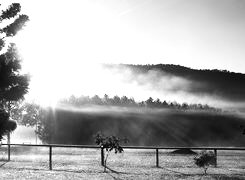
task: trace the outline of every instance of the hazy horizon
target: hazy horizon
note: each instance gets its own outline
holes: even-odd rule
[[[145,99],[151,96],[151,88],[138,86],[137,83],[125,83],[125,77],[102,70],[99,64],[103,63],[124,64],[174,64],[197,69],[212,69],[227,70],[233,72],[245,73],[245,39],[243,35],[245,28],[245,1],[238,0],[234,1],[228,0],[176,0],[166,1],[154,0],[114,1],[110,0],[100,1],[94,0],[88,1],[84,0],[40,1],[20,1],[22,8],[22,12],[28,15],[30,19],[25,28],[14,38],[23,60],[23,71],[31,75],[30,89],[27,97],[38,100],[43,104],[54,104],[58,99],[72,95],[101,95],[105,94],[133,96],[137,99]],[[183,102],[185,98],[197,101],[197,97],[188,96],[184,93],[172,94],[168,91],[168,96],[174,100]],[[187,80],[173,82],[164,80],[165,84],[171,84],[175,87],[176,83],[185,84]],[[159,91],[153,97],[164,96],[163,92]],[[7,6],[13,1],[3,1],[3,5]],[[212,97],[206,99],[212,101]]]
[[[242,36],[245,29],[245,2],[241,0],[189,0],[185,1],[181,0],[162,1],[158,0],[110,1],[112,0],[100,1],[95,0],[89,1],[80,1],[76,0],[70,1],[63,0],[61,1],[48,1],[22,2],[22,8],[24,13],[28,14],[31,20],[23,32],[20,32],[18,43],[26,60],[26,67],[31,66],[31,59],[35,57],[39,59],[43,58],[43,62],[56,61],[66,61],[67,58],[82,65],[89,63],[106,63],[161,64],[174,64],[181,65],[197,69],[220,69],[235,72],[245,73],[244,58],[245,38]],[[33,52],[28,51],[30,47]],[[45,51],[45,55],[40,54]],[[40,57],[36,57],[37,53]]]

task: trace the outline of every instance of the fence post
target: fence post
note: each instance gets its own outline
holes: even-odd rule
[[[214,149],[215,160],[214,164],[215,162],[215,167],[217,167],[217,149]]]
[[[104,149],[102,145],[101,148],[101,165],[104,166]]]
[[[11,146],[12,145],[8,144],[8,161],[10,161],[10,156],[11,150]]]
[[[158,148],[156,148],[156,167],[159,167],[159,157]]]
[[[52,170],[52,146],[50,144],[49,149],[49,170]]]

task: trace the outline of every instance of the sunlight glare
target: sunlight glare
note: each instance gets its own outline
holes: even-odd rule
[[[112,76],[107,74],[99,67],[108,52],[115,53],[119,47],[112,45],[117,41],[115,32],[120,32],[126,30],[123,28],[120,29],[119,25],[106,10],[96,4],[90,3],[87,1],[83,1],[79,5],[75,4],[70,6],[64,3],[59,3],[59,7],[54,15],[51,6],[45,7],[45,13],[41,12],[37,13],[33,9],[28,13],[31,20],[25,28],[15,39],[21,55],[23,58],[23,72],[29,72],[31,76],[31,83],[28,98],[35,99],[42,104],[54,104],[58,99],[69,96],[73,94],[78,95],[92,95],[109,93],[105,90],[111,90],[115,84],[107,83],[105,89],[102,81],[110,82]],[[37,7],[31,3],[30,6]],[[63,13],[65,10],[66,14]]]

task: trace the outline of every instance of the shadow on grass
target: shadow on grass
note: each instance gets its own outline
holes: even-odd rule
[[[109,173],[108,171],[104,172],[105,171],[100,171],[100,169],[97,170],[99,171],[91,170],[80,170],[64,169],[53,169],[52,171],[66,172],[77,173],[106,173],[110,174]],[[133,173],[129,173],[117,171],[112,169],[108,167],[105,168],[107,169],[111,172],[117,174],[131,174]]]
[[[10,161],[7,161],[3,162],[1,165],[0,163],[0,168],[4,166],[5,164],[9,162]]]
[[[110,176],[115,180],[124,180],[119,177],[116,177],[116,176],[112,174],[113,173],[119,175],[122,174],[128,174],[141,175],[138,173],[131,173],[121,172],[114,170],[107,166],[106,169],[110,170],[112,172],[111,174],[110,172],[104,172],[106,173]]]
[[[98,170],[87,170],[61,169],[54,169],[51,171],[47,168],[37,168],[25,167],[27,168],[21,167],[4,167],[5,164],[9,162],[7,161],[0,164],[0,167],[3,167],[4,169],[8,169],[20,171],[26,170],[39,171],[48,171],[52,172],[52,171],[56,172],[79,173],[92,173],[90,174],[99,173],[105,173],[115,180],[121,180],[123,179],[118,176],[122,175],[146,175],[148,175],[143,172],[144,173],[130,173],[117,171],[107,167],[108,171],[106,172],[99,168]],[[161,167],[160,167],[157,169],[162,169],[169,172],[169,173],[163,172],[161,175],[163,177],[169,177],[169,176],[173,177],[177,179],[187,179],[194,178],[197,176],[202,179],[204,177],[220,180],[240,180],[244,179],[244,174],[233,174],[229,175],[223,174],[209,174],[205,175],[201,173],[197,173],[193,174],[184,173],[167,168]]]
[[[172,173],[178,173],[176,174],[187,176],[191,174],[188,174],[176,171],[166,168],[162,167],[158,167],[159,169],[163,169]]]
[[[241,173],[235,174],[233,174],[229,176],[230,175],[222,174],[213,174],[207,173],[206,175],[202,173],[190,174],[180,172],[172,170],[167,168],[162,167],[158,167],[162,169],[163,169],[172,173],[174,173],[180,178],[185,178],[197,176],[200,176],[200,178],[205,177],[211,177],[218,180],[244,180],[244,176],[245,174],[239,174]],[[236,172],[238,171],[234,171],[232,172]],[[228,168],[227,170],[229,170]],[[232,171],[231,169],[230,171]]]
[[[60,172],[75,173],[100,173],[100,172],[84,170],[80,170],[64,169],[56,169],[50,170],[47,168],[37,168],[23,167],[17,168],[19,167],[7,167],[8,170],[15,170],[19,171],[28,170],[37,171],[41,171]],[[103,173],[102,171],[101,173]]]
[[[48,169],[34,168],[26,168],[20,167],[22,168],[11,167],[7,167],[4,169],[13,170],[19,170],[17,171],[27,170],[40,171],[48,171]]]
[[[223,168],[226,170],[237,173],[237,175],[243,175],[245,178],[245,172],[243,173],[240,171],[235,169]]]
[[[110,170],[112,173],[121,174],[130,174],[125,172],[121,172],[111,169],[110,167],[106,166],[106,169]]]
[[[110,176],[115,180],[124,180],[118,177],[113,176],[112,174],[108,173],[109,177]]]
[[[54,169],[51,171],[62,172],[75,173],[95,173],[95,171],[91,172],[93,171],[76,170],[66,169]]]
[[[114,170],[107,166],[106,168],[112,172],[113,173],[117,174],[121,174],[134,175],[141,175],[146,173],[138,173],[126,172],[122,172]],[[106,173],[108,173],[107,171]]]

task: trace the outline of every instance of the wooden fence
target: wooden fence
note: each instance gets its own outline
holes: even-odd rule
[[[201,150],[209,150],[214,151],[215,156],[216,158],[215,167],[217,167],[217,152],[218,150],[233,151],[235,150],[240,151],[244,151],[245,149],[245,147],[164,147],[144,146],[123,146],[123,149],[132,149],[145,150],[143,149],[151,150],[155,150],[156,166],[157,167],[159,167],[159,150],[173,150],[182,149]],[[53,148],[59,147],[64,148],[78,148],[85,149],[83,148],[94,149],[101,149],[101,165],[104,166],[104,148],[102,147],[91,145],[71,145],[51,144],[2,144],[3,146],[7,146],[8,148],[8,161],[12,160],[11,159],[11,146],[20,146],[39,147],[45,147],[49,148],[49,169],[52,170],[52,152]]]

